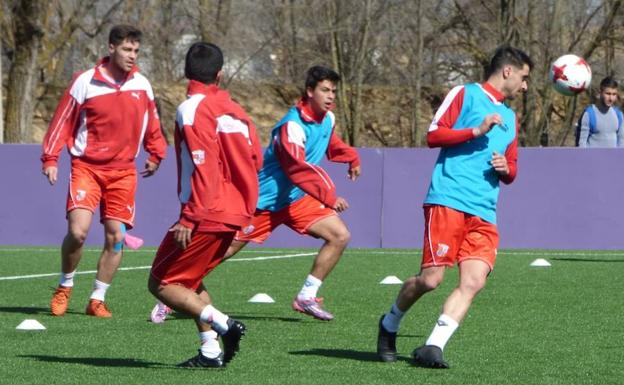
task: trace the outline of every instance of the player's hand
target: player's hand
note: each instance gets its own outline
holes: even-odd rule
[[[189,245],[191,241],[192,229],[184,226],[180,223],[176,223],[173,227],[168,230],[174,233],[174,239],[178,247],[184,250]]]
[[[144,177],[144,178],[152,176],[158,170],[159,166],[159,164],[151,161],[148,159],[147,161],[146,159],[144,170],[139,173]]]
[[[359,166],[352,168],[349,169],[348,174],[348,179],[351,179],[349,180],[354,181],[360,176],[361,172],[361,167]]]
[[[58,176],[58,168],[55,166],[49,166],[44,169],[43,168],[42,174],[46,176],[50,185],[54,185],[56,183]]]
[[[487,115],[479,127],[473,129],[473,135],[476,139],[476,137],[480,137],[488,133],[495,125],[503,123],[502,117],[498,114],[491,114]]]
[[[346,210],[349,206],[347,201],[344,198],[338,197],[333,207],[334,210],[338,212],[342,212]]]
[[[501,175],[508,175],[509,173],[509,168],[508,166],[506,157],[497,153],[498,152],[493,152],[492,158],[490,163],[497,172]]]

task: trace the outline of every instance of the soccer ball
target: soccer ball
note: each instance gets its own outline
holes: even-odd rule
[[[591,80],[591,69],[585,60],[578,56],[572,54],[568,54],[560,57],[552,63],[549,74],[549,78],[552,83],[555,90],[564,95],[571,96],[581,93],[589,87]]]

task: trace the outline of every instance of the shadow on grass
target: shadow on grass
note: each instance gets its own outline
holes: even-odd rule
[[[103,367],[116,367],[139,368],[171,368],[171,366],[169,365],[156,362],[151,362],[138,359],[128,358],[114,358],[92,357],[67,357],[44,355],[19,355],[16,357],[28,358],[44,362],[61,363],[79,364]]]
[[[375,352],[344,349],[310,349],[312,350],[296,351],[292,351],[288,353],[293,355],[316,356],[321,356],[325,357],[347,359],[366,362],[381,362]],[[409,358],[400,356],[397,356],[398,361],[410,362]]]
[[[292,322],[301,322],[302,320],[298,318],[287,317],[283,317],[260,315],[236,315],[230,314],[229,316],[234,319],[239,320],[250,320],[269,321]],[[168,316],[166,322],[175,321],[187,320],[194,319],[191,316],[183,313],[173,313]],[[145,321],[150,322],[152,321],[149,318]]]
[[[607,259],[585,258],[580,258],[560,257],[553,257],[549,259],[570,262],[587,262],[608,263],[624,263],[624,259]]]
[[[44,307],[0,307],[0,313],[18,313],[30,315],[48,315],[52,316],[48,307],[42,308]],[[85,314],[81,312],[68,310],[66,314]]]
[[[293,322],[300,322],[303,320],[299,318],[289,317],[269,316],[260,314],[256,315],[249,314],[247,315],[231,315],[232,319],[243,320],[251,320],[270,321]]]

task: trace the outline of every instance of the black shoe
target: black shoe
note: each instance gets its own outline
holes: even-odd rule
[[[442,369],[447,369],[451,366],[443,359],[443,355],[442,351],[439,347],[431,345],[424,345],[414,350],[412,354],[413,358],[413,365],[429,368]]]
[[[396,339],[397,333],[393,333],[386,330],[383,325],[384,313],[381,317],[379,321],[378,333],[377,346],[377,354],[380,360],[384,362],[396,362],[397,360]]]
[[[211,358],[205,357],[200,350],[197,355],[177,365],[177,367],[186,368],[221,368],[225,366],[222,353],[215,358]]]
[[[246,327],[244,324],[239,321],[229,318],[227,322],[228,328],[227,332],[221,336],[223,344],[224,351],[223,358],[224,363],[229,363],[235,355],[238,350],[239,352],[239,343],[243,336],[245,335]]]

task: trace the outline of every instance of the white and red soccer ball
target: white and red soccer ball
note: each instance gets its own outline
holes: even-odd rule
[[[549,74],[549,78],[552,83],[555,90],[564,95],[571,96],[578,94],[584,91],[590,86],[592,74],[590,67],[584,59],[578,56],[572,54],[568,54],[560,57],[552,63]]]

